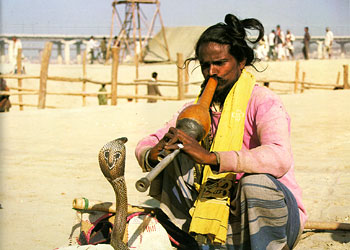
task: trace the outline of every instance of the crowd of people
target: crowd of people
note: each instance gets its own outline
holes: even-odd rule
[[[258,58],[262,60],[280,60],[291,60],[295,59],[295,49],[294,44],[295,40],[295,36],[289,29],[284,33],[280,25],[276,25],[276,29],[272,29],[270,33],[262,38],[259,42],[255,49],[255,52]],[[332,49],[334,38],[333,33],[328,26],[326,29],[326,34],[324,40],[321,45],[322,47],[320,54],[321,54],[320,58],[332,58]],[[303,57],[306,61],[309,59],[311,36],[309,32],[309,27],[304,27],[304,36],[302,41],[303,45],[302,49]]]

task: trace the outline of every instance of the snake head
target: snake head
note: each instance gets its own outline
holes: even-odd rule
[[[101,149],[99,153],[99,163],[101,170],[106,178],[112,180],[118,177],[124,176],[125,166],[125,158],[126,154],[125,145],[128,139],[126,137],[122,137],[111,141],[105,144]]]

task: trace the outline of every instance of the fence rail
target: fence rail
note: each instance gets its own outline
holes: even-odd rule
[[[150,83],[150,79],[135,79],[134,82],[117,82],[118,63],[119,61],[118,55],[119,53],[118,48],[113,48],[112,67],[112,72],[111,81],[98,81],[86,77],[86,53],[84,53],[83,62],[83,77],[48,76],[48,64],[51,52],[52,45],[47,42],[42,58],[40,76],[26,75],[22,74],[20,69],[16,74],[0,75],[0,78],[9,79],[17,79],[18,83],[18,87],[10,87],[10,90],[17,90],[15,91],[0,91],[0,95],[7,95],[18,96],[18,103],[12,101],[12,105],[18,105],[22,111],[24,106],[43,108],[57,108],[59,107],[49,106],[45,104],[47,94],[48,95],[82,96],[82,105],[86,106],[86,97],[95,97],[102,93],[111,99],[111,105],[117,105],[117,99],[133,99],[136,101],[139,99],[170,100],[181,100],[187,98],[193,98],[197,96],[187,94],[188,90],[188,86],[201,84],[203,82],[188,82],[188,76],[182,66],[184,63],[182,54],[177,54],[177,80],[158,80],[157,83]],[[339,85],[340,79],[340,72],[338,72],[337,80],[335,84],[329,84],[306,82],[305,77],[306,73],[302,71],[302,80],[299,79],[299,61],[296,61],[295,72],[295,80],[259,79],[256,81],[268,86],[272,83],[278,83],[294,85],[294,93],[300,92],[303,93],[305,89],[349,89],[348,70],[348,65],[343,65],[343,85]],[[150,84],[162,87],[177,87],[177,96],[164,96],[142,95],[138,95],[138,87],[150,85]],[[82,83],[82,92],[53,92],[47,91],[47,80],[51,81],[68,82],[72,82]],[[86,83],[95,84],[100,84],[111,85],[111,92],[86,92]],[[40,85],[39,89],[30,89],[22,87],[22,80],[27,80],[29,79],[40,79]],[[117,86],[135,86],[135,95],[121,95],[117,93]],[[26,95],[39,95],[38,104],[25,104],[21,98]],[[17,60],[17,68],[21,69],[21,50],[19,48]]]

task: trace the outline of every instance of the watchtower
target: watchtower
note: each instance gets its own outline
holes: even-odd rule
[[[163,22],[160,11],[160,2],[157,0],[126,0],[120,1],[114,0],[112,4],[113,9],[111,30],[109,43],[107,44],[114,46],[119,46],[121,55],[120,57],[122,62],[127,56],[134,58],[136,64],[143,59],[143,49],[152,35],[157,17],[158,17],[161,25],[166,52],[168,56],[168,60],[170,61],[170,54],[166,38]],[[153,16],[150,23],[147,23],[147,18],[142,10],[142,5],[154,5],[155,9]],[[114,23],[115,18],[119,27],[119,31],[113,42],[112,41],[113,37]],[[119,13],[124,9],[124,19],[123,22]],[[109,55],[110,48],[108,47],[107,55]],[[142,24],[146,27],[147,31],[143,28]]]

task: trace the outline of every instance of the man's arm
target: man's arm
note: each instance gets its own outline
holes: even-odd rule
[[[290,141],[290,122],[289,117],[278,97],[273,97],[260,102],[264,98],[257,98],[257,102],[252,102],[250,108],[255,111],[251,113],[249,118],[252,122],[252,127],[257,136],[257,145],[250,149],[245,149],[250,146],[248,145],[239,151],[219,152],[220,156],[220,172],[225,172],[230,171],[238,173],[268,173],[278,178],[281,177],[288,172],[293,163],[293,160]],[[255,142],[247,142],[251,144]]]

